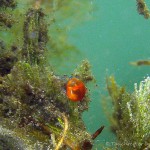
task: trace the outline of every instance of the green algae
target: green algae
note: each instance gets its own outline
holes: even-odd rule
[[[24,9],[20,9],[16,6],[21,6],[20,1],[18,0],[18,4],[13,0],[8,3],[4,0],[1,6],[1,11],[5,10],[7,14],[1,13],[2,17],[0,17],[0,28],[7,32],[8,36],[11,35],[10,40],[1,39],[0,44],[0,128],[0,144],[5,148],[17,149],[16,148],[31,150],[34,149],[54,149],[61,138],[66,124],[63,115],[65,115],[69,123],[69,128],[60,149],[76,149],[91,150],[93,145],[92,137],[87,131],[81,117],[83,112],[87,110],[90,102],[88,89],[86,95],[82,101],[77,103],[73,103],[67,99],[65,91],[65,84],[70,77],[66,76],[58,76],[48,65],[48,58],[59,60],[60,65],[65,56],[68,56],[69,52],[79,52],[76,48],[68,43],[66,31],[70,26],[65,27],[68,22],[71,23],[71,27],[74,26],[74,22],[70,18],[76,11],[76,9],[71,9],[75,6],[83,6],[84,3],[79,1],[67,2],[66,0],[58,1],[54,5],[51,0],[41,4],[41,8],[37,8],[28,6]],[[125,87],[119,87],[116,83],[114,78],[110,77],[107,81],[107,87],[114,106],[113,116],[111,119],[112,127],[112,131],[116,134],[117,138],[116,149],[120,148],[125,150],[134,149],[149,149],[149,130],[150,132],[149,126],[146,125],[150,123],[148,104],[149,106],[149,88],[150,86],[148,77],[144,82],[140,82],[140,89],[135,84],[135,92],[131,93],[127,92]],[[76,77],[83,81],[86,85],[93,80],[93,76],[91,72],[91,67],[88,61],[84,60],[74,71],[70,76]],[[149,18],[149,12],[144,1],[137,1],[138,9],[139,13],[145,16],[145,18]],[[49,2],[51,7],[46,6],[47,2]],[[59,23],[63,24],[63,27],[59,27]],[[80,12],[75,18],[80,15]],[[28,0],[27,3],[31,4]],[[32,0],[33,6],[35,5]],[[63,20],[68,19],[66,22]]]
[[[1,11],[8,12],[0,17],[0,21],[2,24],[1,28],[3,31],[7,28],[9,28],[6,33],[9,40],[1,39],[0,46],[0,101],[0,143],[3,148],[16,149],[16,148],[25,150],[26,149],[55,149],[61,138],[63,136],[66,129],[65,137],[60,144],[59,149],[66,149],[68,148],[76,150],[83,149],[87,150],[92,148],[92,136],[87,132],[83,121],[81,117],[83,112],[88,109],[89,101],[90,103],[88,89],[86,95],[81,102],[74,103],[67,98],[65,91],[66,82],[68,81],[69,77],[55,75],[52,68],[48,66],[48,60],[49,52],[47,48],[48,41],[53,41],[53,37],[49,38],[49,33],[48,24],[45,19],[47,14],[47,9],[42,8],[42,2],[40,7],[36,6],[35,1],[32,8],[28,6],[23,10],[16,6],[21,6],[18,1],[11,0],[9,4],[7,1],[2,1],[0,7]],[[94,79],[93,78],[89,62],[85,59],[71,75],[82,80],[86,84]],[[67,1],[58,1],[56,12],[60,10],[62,12],[67,9],[62,7],[66,6],[69,8],[72,4],[71,2],[67,3]],[[67,45],[59,41],[55,43],[57,49],[61,49],[62,54]],[[59,56],[59,52],[55,50],[55,46],[50,42],[51,50],[55,51],[55,55]],[[6,14],[11,12],[12,16]],[[67,46],[70,51],[71,46]],[[55,10],[52,8],[51,13]],[[65,129],[66,125],[69,128]],[[3,36],[4,32],[0,34]],[[67,12],[63,13],[67,15]],[[58,32],[56,35],[59,36]]]
[[[116,134],[117,138],[117,140],[114,148],[112,149],[116,149],[120,148],[124,150],[134,149],[141,150],[145,149],[149,149],[150,143],[150,125],[149,127],[150,121],[149,105],[150,99],[150,78],[148,77],[143,81],[140,82],[139,86],[137,86],[137,84],[134,85],[135,89],[133,93],[130,93],[126,91],[124,87],[119,87],[116,83],[114,77],[111,77],[107,79],[107,88],[109,92],[109,94],[112,100],[114,108],[113,110],[113,114],[110,120],[111,122],[112,127],[112,131]]]
[[[150,12],[145,1],[146,0],[136,0],[137,2],[137,9],[140,15],[143,15],[145,19],[149,19],[150,15]]]
[[[149,109],[150,99],[150,78],[149,76],[139,83],[139,86],[136,82],[134,85],[134,90],[132,93],[127,91],[125,87],[122,87],[118,86],[113,76],[111,76],[106,79],[107,88],[110,98],[112,102],[113,108],[112,114],[108,117],[110,121],[111,125],[111,129],[114,134],[115,134],[117,138],[115,142],[112,142],[110,147],[106,147],[103,149],[109,150],[116,149],[129,150],[133,149],[140,150],[146,150],[150,149],[150,113]],[[143,15],[145,19],[149,19],[150,15],[150,13],[146,3],[145,0],[137,0],[137,10],[141,16],[142,15]],[[136,66],[149,65],[149,60],[140,60],[138,61],[132,62],[129,64]],[[107,100],[107,98],[104,99]]]

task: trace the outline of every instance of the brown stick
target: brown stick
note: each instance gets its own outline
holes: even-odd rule
[[[92,133],[92,138],[93,140],[101,133],[104,128],[104,126],[101,126],[93,135]]]

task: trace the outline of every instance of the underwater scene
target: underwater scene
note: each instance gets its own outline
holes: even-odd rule
[[[0,0],[0,150],[150,150],[150,40],[150,0],[61,0]]]

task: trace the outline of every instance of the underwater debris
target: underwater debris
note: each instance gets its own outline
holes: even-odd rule
[[[137,10],[139,13],[139,14],[144,16],[146,20],[147,19],[150,17],[150,12],[146,4],[145,0],[136,0],[137,2]]]
[[[139,89],[135,83],[135,91],[131,94],[126,92],[124,88],[118,87],[113,77],[111,77],[107,79],[107,85],[109,93],[113,101],[114,111],[113,110],[113,115],[111,119],[112,128],[117,137],[117,142],[118,144],[112,149],[117,149],[119,148],[128,150],[133,149],[140,150],[149,149],[150,143],[150,115],[149,111],[150,95],[150,77],[148,77],[143,81],[140,82]]]
[[[144,65],[149,66],[150,64],[150,60],[141,60],[134,62],[130,62],[130,64],[136,66],[140,66]]]
[[[92,137],[93,141],[100,133],[101,135],[102,130],[103,132],[104,126],[101,126],[93,135],[92,133]]]

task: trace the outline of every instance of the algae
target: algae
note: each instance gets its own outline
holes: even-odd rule
[[[83,60],[70,76],[58,76],[48,64],[52,62],[51,60],[55,59],[61,64],[64,59],[64,56],[68,56],[69,52],[79,52],[76,48],[68,43],[66,31],[69,27],[72,27],[78,23],[78,17],[85,11],[80,12],[75,15],[76,7],[83,8],[84,2],[77,1],[57,0],[52,1],[48,0],[28,1],[22,2],[19,0],[9,0],[9,2],[5,0],[0,1],[0,27],[1,31],[0,48],[0,149],[6,149],[39,150],[57,149],[88,150],[92,149],[93,141],[102,131],[104,126],[99,129],[92,135],[88,133],[82,119],[82,113],[88,109],[90,100],[88,91],[83,100],[80,102],[75,103],[67,99],[65,89],[66,83],[71,76],[76,77],[83,81],[86,85],[95,78],[93,77],[91,71],[91,67],[88,60]],[[150,78],[148,77],[140,83],[139,88],[135,83],[135,91],[132,93],[127,92],[125,87],[119,87],[115,81],[114,77],[109,77],[107,80],[107,88],[113,103],[114,109],[113,115],[110,120],[112,124],[111,128],[117,137],[117,143],[113,149],[121,149],[126,150],[135,149],[139,150],[146,149],[150,149],[150,132],[149,123],[150,118],[149,114],[150,86]],[[137,0],[138,12],[147,19],[149,18],[149,11],[144,0]],[[70,23],[72,25],[66,27],[66,23]],[[23,10],[21,5],[26,5],[26,6]],[[3,36],[5,31],[7,39]],[[60,22],[64,27],[59,27]],[[85,6],[88,6],[88,2],[86,2]],[[75,21],[71,19],[75,17]]]
[[[111,77],[107,78],[107,88],[109,92],[109,94],[112,100],[114,109],[113,110],[113,114],[111,118],[110,116],[111,127],[112,131],[116,134],[117,138],[116,144],[114,144],[114,148],[112,149],[119,149],[128,150],[133,149],[140,150],[149,149],[150,147],[150,114],[149,110],[150,96],[150,77],[148,77],[143,81],[140,82],[139,87],[136,83],[134,86],[134,92],[132,93],[127,92],[125,88],[123,87],[119,87],[115,81],[114,77],[112,75]]]
[[[137,10],[139,13],[139,14],[144,16],[146,18],[144,19],[149,19],[150,15],[150,12],[145,1],[146,0],[136,0],[137,2]]]
[[[64,54],[66,47],[71,50],[73,46],[68,46],[65,42],[65,38],[62,38],[62,43],[54,37],[62,36],[58,32],[54,34],[56,31],[54,25],[50,30],[46,18],[52,16],[51,20],[55,20],[57,24],[57,17],[61,16],[60,12],[67,14],[65,11],[74,4],[83,6],[83,2],[69,2],[65,0],[61,1],[25,1],[27,5],[24,9],[20,8],[22,4],[20,0],[11,0],[7,1],[3,0],[0,3],[0,15],[1,35],[2,37],[0,43],[0,132],[0,147],[1,149],[42,150],[54,149],[56,150],[60,149],[85,150],[92,149],[93,141],[100,133],[104,127],[98,133],[93,136],[87,132],[82,117],[83,111],[87,110],[90,101],[88,89],[84,99],[80,102],[75,103],[67,99],[65,89],[66,83],[70,77],[68,76],[58,76],[48,64],[49,54],[53,51],[58,58],[60,52]],[[90,63],[85,59],[75,70],[72,74],[72,76],[76,77],[83,81],[86,84],[94,79],[91,72]],[[45,7],[48,2],[51,4],[49,9]],[[8,39],[2,38],[5,31]],[[61,15],[66,17],[59,20],[67,18],[69,16]],[[58,14],[56,18],[54,13]],[[47,15],[49,11],[50,16]],[[51,47],[50,50],[47,48]]]
[[[109,96],[109,98],[104,97],[104,99],[112,102],[113,110],[110,115],[110,112],[108,118],[109,118],[111,125],[111,130],[116,136],[116,141],[112,142],[109,147],[104,147],[104,149],[109,150],[116,149],[116,150],[120,149],[125,150],[149,150],[150,148],[150,112],[149,108],[150,100],[150,77],[148,76],[142,81],[139,84],[135,83],[134,86],[134,91],[132,92],[128,92],[126,88],[118,86],[114,77],[115,76],[109,76],[106,80],[107,89]],[[149,19],[150,15],[150,13],[145,1],[143,0],[137,0],[137,10],[141,16],[142,15],[143,15],[145,19]],[[140,61],[130,62],[131,65],[138,66],[149,65],[149,60],[138,60]]]

